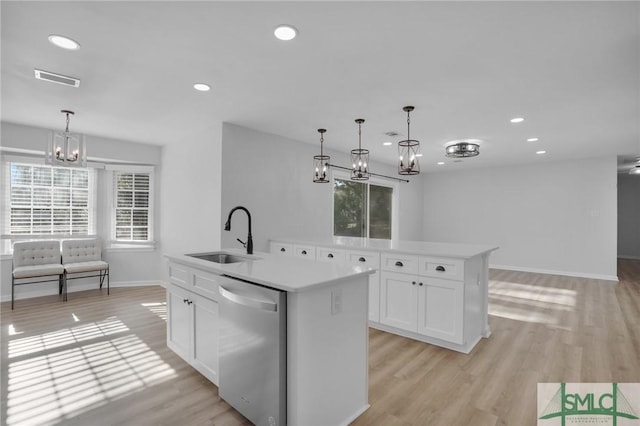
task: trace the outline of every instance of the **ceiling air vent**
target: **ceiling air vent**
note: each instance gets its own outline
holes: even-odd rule
[[[77,88],[80,84],[80,80],[75,78],[58,74],[53,73],[46,71],[34,69],[35,74],[35,78],[38,79]]]

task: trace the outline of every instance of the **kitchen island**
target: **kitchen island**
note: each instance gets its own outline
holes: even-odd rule
[[[230,287],[235,282],[242,281],[286,292],[286,423],[278,421],[276,425],[347,425],[368,408],[368,334],[367,319],[368,277],[373,271],[364,266],[335,265],[260,253],[250,256],[234,251],[244,259],[235,263],[221,264],[182,254],[166,255],[168,283],[167,292],[167,345],[217,386],[220,375],[219,366],[219,305],[222,301],[220,288]]]
[[[318,240],[278,237],[270,240],[270,252],[286,257],[299,257],[339,265],[357,265],[366,266],[379,271],[369,277],[369,323],[372,327],[468,354],[482,337],[487,338],[491,333],[488,321],[488,276],[489,255],[499,247],[490,245],[447,243],[340,237]]]

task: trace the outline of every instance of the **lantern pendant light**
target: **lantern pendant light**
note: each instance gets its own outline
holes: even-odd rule
[[[368,169],[369,165],[369,150],[361,148],[361,125],[366,120],[362,119],[356,119],[355,121],[358,125],[359,145],[358,149],[351,150],[352,169],[351,176],[351,180],[369,180],[369,173]]]
[[[314,155],[314,174],[313,183],[329,183],[327,172],[328,166],[330,162],[330,156],[324,155],[323,152],[323,135],[328,130],[324,129],[320,129],[316,130],[320,133],[320,155]]]
[[[403,111],[407,112],[407,139],[398,142],[399,161],[398,166],[398,173],[401,175],[415,175],[420,173],[420,168],[418,158],[420,143],[416,140],[412,140],[410,137],[410,112],[414,110],[414,106],[404,106]]]
[[[62,132],[53,132],[50,134],[48,148],[46,156],[46,163],[55,165],[74,166],[86,167],[87,162],[85,141],[82,135],[72,134],[69,130],[70,115],[74,115],[74,112],[69,110],[61,110],[62,113],[66,115],[66,129]]]

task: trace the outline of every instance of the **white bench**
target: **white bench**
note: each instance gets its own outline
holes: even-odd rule
[[[67,280],[91,277],[99,277],[100,281],[100,289],[102,289],[105,277],[107,281],[107,293],[109,296],[109,264],[102,260],[102,249],[100,239],[77,239],[73,240],[62,240],[62,256],[63,278],[65,290],[67,285]],[[86,273],[96,272],[99,274],[89,275]],[[77,275],[79,276],[70,277],[70,275]]]
[[[16,242],[13,246],[12,275],[11,302],[11,308],[14,309],[14,289],[16,285],[43,283],[42,282],[58,281],[59,285],[59,294],[63,294],[63,300],[66,300],[66,283],[64,280],[64,268],[61,262],[61,256],[60,243],[55,240],[47,240],[45,241],[38,241]],[[57,279],[40,280],[43,277],[50,277],[55,275]]]

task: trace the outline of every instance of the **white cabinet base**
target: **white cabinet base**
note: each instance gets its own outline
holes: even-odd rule
[[[420,341],[463,353],[468,354],[480,340],[484,336],[478,336],[472,340],[464,342],[463,344],[457,344],[447,341],[427,336],[417,333],[389,326],[379,323],[369,322],[369,326],[376,329],[398,335]]]

